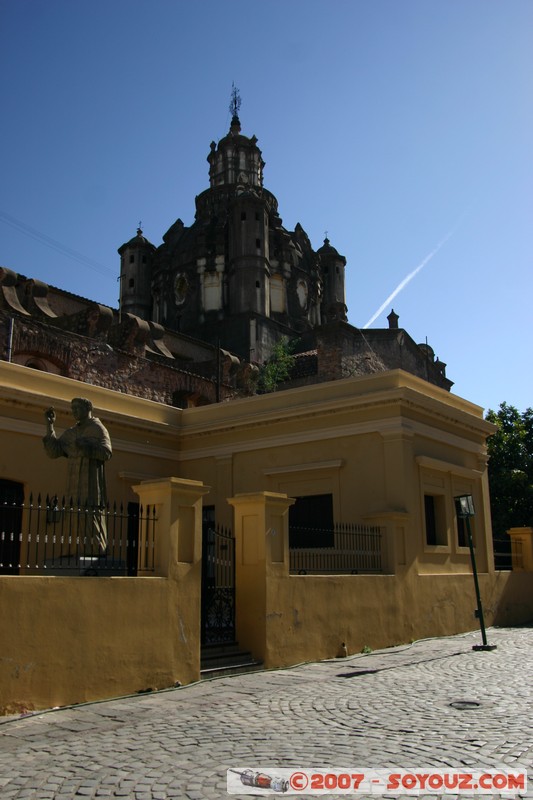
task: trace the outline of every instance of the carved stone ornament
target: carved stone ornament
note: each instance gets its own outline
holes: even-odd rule
[[[178,273],[175,278],[174,283],[174,292],[176,305],[179,306],[183,305],[186,299],[189,287],[189,283],[187,277],[182,273]]]
[[[304,309],[307,307],[308,295],[308,288],[306,282],[303,280],[299,280],[297,284],[296,292],[298,297],[299,303],[302,309]]]

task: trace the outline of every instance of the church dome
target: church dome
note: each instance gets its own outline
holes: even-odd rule
[[[321,258],[322,263],[341,263],[346,266],[346,258],[338,252],[336,248],[332,246],[326,235],[324,243],[317,251],[318,256]]]
[[[329,239],[326,237],[324,240],[324,244],[317,251],[318,254],[328,255],[332,255],[340,257],[340,255],[336,249],[330,243]]]
[[[125,243],[118,249],[118,253],[121,254],[128,248],[145,247],[151,248],[155,250],[155,246],[145,237],[144,238],[142,229],[138,226],[136,234],[132,239]]]

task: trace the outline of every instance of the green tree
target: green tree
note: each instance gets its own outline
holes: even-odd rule
[[[295,360],[294,351],[297,341],[289,341],[286,337],[282,337],[274,346],[270,356],[266,363],[261,367],[258,382],[258,391],[265,393],[276,391],[280,383],[286,381],[290,376]]]
[[[533,409],[529,408],[522,412],[504,402],[496,413],[490,409],[485,418],[498,426],[497,432],[488,441],[489,464],[488,469],[491,500],[491,509],[494,537],[502,539],[509,528],[533,524]]]

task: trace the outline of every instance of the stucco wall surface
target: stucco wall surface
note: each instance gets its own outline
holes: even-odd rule
[[[374,649],[392,646],[434,636],[442,636],[479,629],[479,624],[474,615],[476,604],[472,575],[440,575],[422,576],[413,574],[408,576],[310,576],[270,577],[267,584],[266,621],[264,653],[253,653],[258,657],[264,657],[266,667],[286,666],[304,661],[336,657],[341,654],[343,642],[349,653],[358,653],[365,647]],[[533,619],[533,582],[527,573],[498,572],[479,576],[486,626],[523,624]],[[254,611],[248,607],[247,613],[250,618]]]
[[[197,679],[199,674],[199,594],[194,588],[199,576],[191,570],[178,583],[164,578],[83,577],[79,578],[0,576],[0,639],[2,646],[0,657],[0,713],[15,713],[24,709],[54,707],[172,686],[178,681],[183,684]]]

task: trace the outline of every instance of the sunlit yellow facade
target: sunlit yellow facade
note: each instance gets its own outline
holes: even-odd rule
[[[213,507],[216,521],[233,529],[236,540],[236,621],[238,642],[268,667],[336,656],[343,642],[350,652],[477,628],[469,551],[461,537],[453,497],[472,493],[477,513],[472,522],[487,624],[524,622],[533,614],[533,589],[528,572],[494,572],[487,475],[486,438],[493,430],[479,407],[401,370],[319,384],[197,408],[179,409],[0,361],[0,479],[22,484],[26,503],[31,493],[60,494],[65,482],[65,464],[47,459],[43,449],[44,409],[55,406],[59,431],[71,424],[70,399],[86,395],[112,437],[113,456],[106,466],[109,499],[127,504],[135,501],[158,508],[154,571],[131,576],[104,577],[47,575],[22,567],[20,574],[0,575],[1,618],[0,705],[5,711],[61,705],[189,682],[199,678],[202,535],[202,508]],[[287,517],[294,498],[330,495],[335,522],[378,526],[384,532],[381,574],[290,574]],[[433,539],[428,535],[428,505],[435,519]]]

